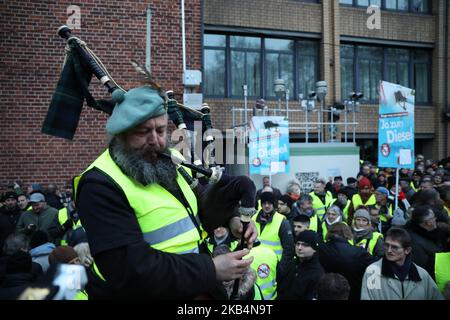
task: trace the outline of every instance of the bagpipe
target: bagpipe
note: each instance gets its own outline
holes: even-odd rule
[[[84,102],[89,106],[106,114],[111,115],[115,107],[114,96],[118,91],[127,92],[116,83],[98,57],[88,47],[84,41],[72,35],[70,27],[62,26],[57,31],[59,36],[66,40],[66,54],[60,78],[54,93],[41,131],[47,134],[72,140],[76,130]],[[242,176],[234,177],[223,173],[224,169],[214,164],[214,149],[209,146],[215,141],[211,135],[206,134],[206,146],[211,151],[205,158],[206,165],[202,164],[199,158],[192,151],[194,163],[189,163],[183,159],[176,159],[180,173],[194,190],[199,186],[197,177],[189,175],[183,167],[191,169],[193,173],[206,177],[209,181],[199,198],[200,205],[203,209],[203,215],[202,220],[204,229],[211,233],[216,228],[225,224],[231,217],[236,215],[236,210],[240,212],[245,224],[249,222],[249,218],[254,211],[256,189],[254,184],[248,177]],[[209,106],[205,105],[199,110],[193,109],[177,102],[172,91],[161,91],[159,92],[166,102],[168,116],[183,134],[183,139],[192,146],[188,125],[194,121],[202,121],[202,131],[213,129]],[[112,96],[111,100],[96,100],[91,94],[88,88],[93,74],[98,79]],[[150,77],[150,73],[144,68],[133,63],[136,71]],[[170,157],[174,160],[173,155],[161,154],[161,157]]]

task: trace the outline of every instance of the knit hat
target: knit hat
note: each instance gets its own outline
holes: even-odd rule
[[[354,219],[358,218],[358,217],[367,219],[367,221],[371,221],[369,212],[367,210],[363,209],[359,209],[355,211],[354,215]]]
[[[347,184],[356,183],[357,181],[358,180],[352,177],[350,177],[346,179],[347,183]]]
[[[50,254],[48,258],[50,264],[67,263],[68,263],[79,256],[78,255],[74,249],[72,247],[68,246],[62,246],[55,248]]]
[[[292,209],[292,206],[294,202],[292,198],[287,194],[283,194],[285,195],[282,195],[280,199],[278,200],[284,203],[291,209]]]
[[[19,250],[8,257],[6,261],[6,270],[5,270],[7,274],[24,273],[30,273],[32,269],[32,259],[29,253]]]
[[[261,195],[261,204],[264,204],[266,202],[272,203],[274,207],[277,207],[277,200],[275,196],[272,192],[263,192]]]
[[[317,250],[319,246],[319,238],[316,232],[311,230],[305,230],[296,236],[295,239],[296,243],[298,242],[302,242],[307,244],[313,248],[315,250]]]
[[[376,191],[385,195],[387,196],[385,197],[389,197],[389,192],[387,188],[383,187],[381,187],[381,186],[377,188]]]
[[[368,178],[364,177],[360,179],[358,183],[358,189],[360,190],[366,188],[366,187],[371,188],[372,188],[372,184]]]
[[[7,200],[8,199],[16,199],[17,201],[17,197],[18,197],[16,193],[12,191],[9,191],[5,193],[2,200],[3,202]]]
[[[107,133],[113,135],[121,133],[140,124],[149,119],[161,116],[167,112],[164,100],[156,90],[146,86],[132,89],[125,93],[119,89],[114,92],[113,98],[117,103],[110,118],[108,120],[106,126]]]

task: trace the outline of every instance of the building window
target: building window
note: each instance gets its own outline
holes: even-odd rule
[[[210,97],[239,98],[243,96],[242,85],[247,84],[249,97],[275,99],[274,85],[275,79],[284,79],[288,90],[290,99],[296,99],[299,93],[306,95],[308,91],[313,90],[318,77],[319,55],[319,41],[312,41],[231,35],[204,34],[204,72],[203,91],[205,95]]]
[[[231,96],[242,96],[242,84],[247,84],[248,92],[248,96],[260,96],[261,78],[260,72],[261,68],[261,59],[260,57],[261,39],[254,37],[230,36],[231,58]]]
[[[360,7],[367,7],[370,5],[374,5],[378,6],[383,9],[390,10],[406,11],[420,13],[431,13],[431,0],[339,0],[340,4],[355,6]]]
[[[205,35],[204,38],[204,81],[207,85],[204,86],[204,91],[205,95],[216,96],[223,96],[225,93],[225,72],[226,68],[225,59],[226,37],[222,35]]]
[[[347,98],[349,93],[353,91],[361,91],[364,95],[363,102],[370,103],[378,103],[379,96],[378,89],[379,81],[383,80],[399,84],[406,87],[414,88],[416,91],[415,104],[427,104],[431,103],[430,76],[431,78],[431,56],[429,51],[421,50],[398,48],[387,48],[371,46],[363,46],[344,44],[341,47],[341,94],[343,99]]]
[[[274,39],[267,38],[265,40],[265,44],[266,84],[266,97],[275,98],[274,87],[274,83],[276,79],[283,79],[287,88],[291,94],[293,93],[294,79],[294,67],[293,69],[294,61],[293,62],[294,54],[294,40]]]

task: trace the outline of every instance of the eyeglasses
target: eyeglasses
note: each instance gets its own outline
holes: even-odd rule
[[[388,244],[390,243],[383,243],[383,247],[385,251],[389,251],[390,248],[393,252],[397,252],[404,248],[399,246]]]

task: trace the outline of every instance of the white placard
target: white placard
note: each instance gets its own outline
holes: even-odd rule
[[[410,149],[400,149],[399,152],[400,152],[399,157],[399,164],[402,165],[408,165],[412,164],[412,153]]]

